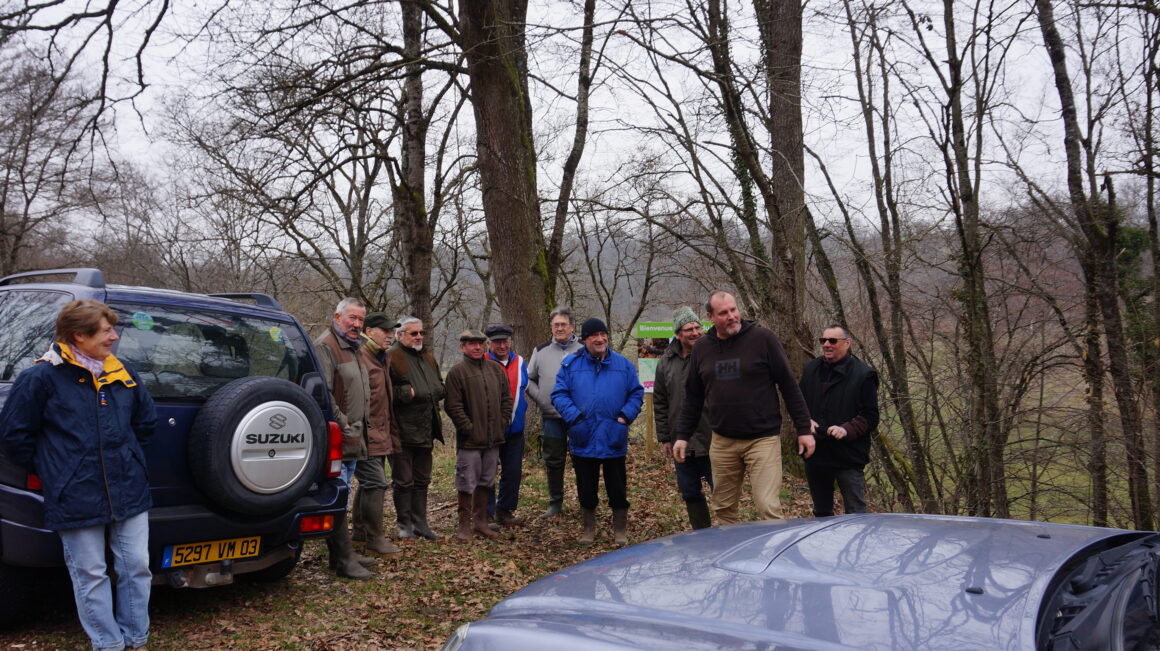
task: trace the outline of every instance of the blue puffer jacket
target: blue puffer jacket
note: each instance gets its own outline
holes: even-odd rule
[[[18,376],[0,414],[0,442],[12,460],[40,477],[44,496],[44,525],[51,530],[68,530],[119,521],[148,510],[151,506],[147,468],[141,444],[154,430],[156,419],[154,403],[134,372],[111,355],[105,360],[104,373],[97,379],[84,367],[76,363],[68,346],[56,344],[38,363]]]
[[[621,355],[609,350],[604,360],[595,360],[584,348],[576,353],[568,355],[561,363],[552,395],[552,403],[568,426],[570,450],[574,456],[596,458],[613,458],[627,456],[628,426],[617,421],[618,416],[623,416],[629,425],[640,413],[644,392],[634,365]]]

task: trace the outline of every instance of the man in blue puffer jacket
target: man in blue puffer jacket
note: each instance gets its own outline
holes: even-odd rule
[[[579,540],[580,545],[590,545],[595,539],[595,510],[598,503],[598,487],[602,468],[609,505],[613,511],[613,526],[616,545],[627,544],[627,488],[626,459],[629,427],[640,412],[644,393],[635,368],[625,357],[610,350],[607,326],[599,318],[590,318],[582,325],[580,339],[585,348],[566,357],[561,363],[552,395],[552,403],[568,426],[569,444],[576,476],[578,500],[582,508],[584,528]]]

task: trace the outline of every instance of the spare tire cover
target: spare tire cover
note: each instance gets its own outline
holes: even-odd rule
[[[214,503],[228,510],[247,515],[273,514],[286,510],[308,491],[325,465],[327,446],[327,429],[321,410],[312,397],[296,384],[283,379],[268,377],[248,377],[233,381],[215,392],[197,414],[189,434],[189,459],[194,482]]]

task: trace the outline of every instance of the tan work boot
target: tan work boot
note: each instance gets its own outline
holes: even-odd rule
[[[496,519],[499,524],[503,526],[521,526],[525,523],[523,519],[516,517],[513,512],[503,509],[497,509],[496,514]]]
[[[622,509],[613,509],[613,521],[614,543],[619,546],[623,546],[627,544],[628,540],[627,535],[627,508]]]
[[[594,542],[596,533],[596,518],[595,509],[582,509],[583,521],[583,530],[577,542],[582,546],[589,546]]]

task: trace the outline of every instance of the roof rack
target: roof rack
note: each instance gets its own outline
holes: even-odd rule
[[[281,311],[282,307],[278,301],[269,295],[260,293],[213,293],[208,296],[238,300],[251,300],[260,306],[276,309]]]
[[[19,273],[0,278],[0,285],[14,284],[17,280],[43,276],[62,275],[73,275],[73,283],[103,290],[106,286],[104,276],[100,270],[92,268],[63,268],[61,269],[49,269]]]

